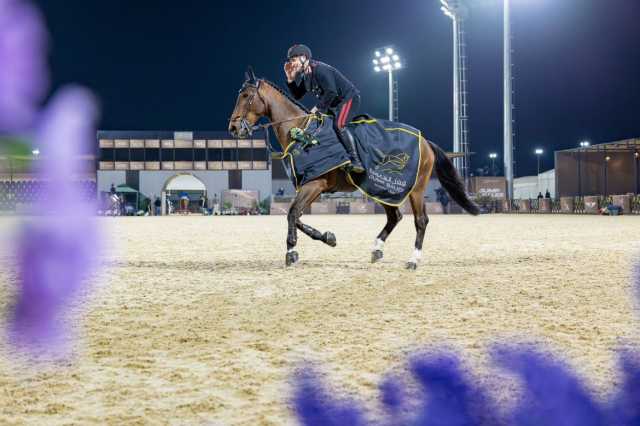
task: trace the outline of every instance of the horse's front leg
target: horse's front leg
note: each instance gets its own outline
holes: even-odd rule
[[[297,229],[299,228],[306,234],[315,239],[319,239],[332,246],[330,237],[333,237],[333,245],[335,245],[335,236],[330,233],[321,234],[320,232],[309,226],[302,224],[299,219],[305,208],[313,202],[326,188],[326,181],[322,180],[316,180],[308,183],[301,187],[289,210],[287,219],[288,219],[287,251],[285,259],[286,266],[290,266],[298,261],[299,257],[297,252],[294,250],[297,243]]]
[[[337,243],[335,235],[331,232],[322,233],[316,229],[308,225],[303,223],[299,219],[296,223],[297,228],[304,233],[314,240],[318,240],[332,247],[336,247]]]

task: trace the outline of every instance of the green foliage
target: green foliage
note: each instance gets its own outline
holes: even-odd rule
[[[31,158],[31,146],[28,139],[24,138],[14,137],[0,137],[0,155],[14,157],[21,159],[26,159]]]

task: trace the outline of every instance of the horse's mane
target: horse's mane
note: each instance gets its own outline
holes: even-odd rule
[[[277,91],[281,94],[287,99],[294,104],[299,108],[306,113],[310,113],[310,110],[305,106],[301,103],[295,99],[286,91],[274,83],[266,79],[262,78],[261,80]]]

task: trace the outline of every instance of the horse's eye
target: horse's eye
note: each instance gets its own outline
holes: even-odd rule
[[[248,94],[244,93],[242,95],[243,98],[247,98],[248,96]]]

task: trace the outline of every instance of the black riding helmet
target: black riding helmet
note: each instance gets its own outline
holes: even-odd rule
[[[310,59],[312,58],[312,54],[310,48],[305,45],[301,44],[296,44],[294,45],[288,49],[287,58],[289,60],[294,57],[303,55]]]

